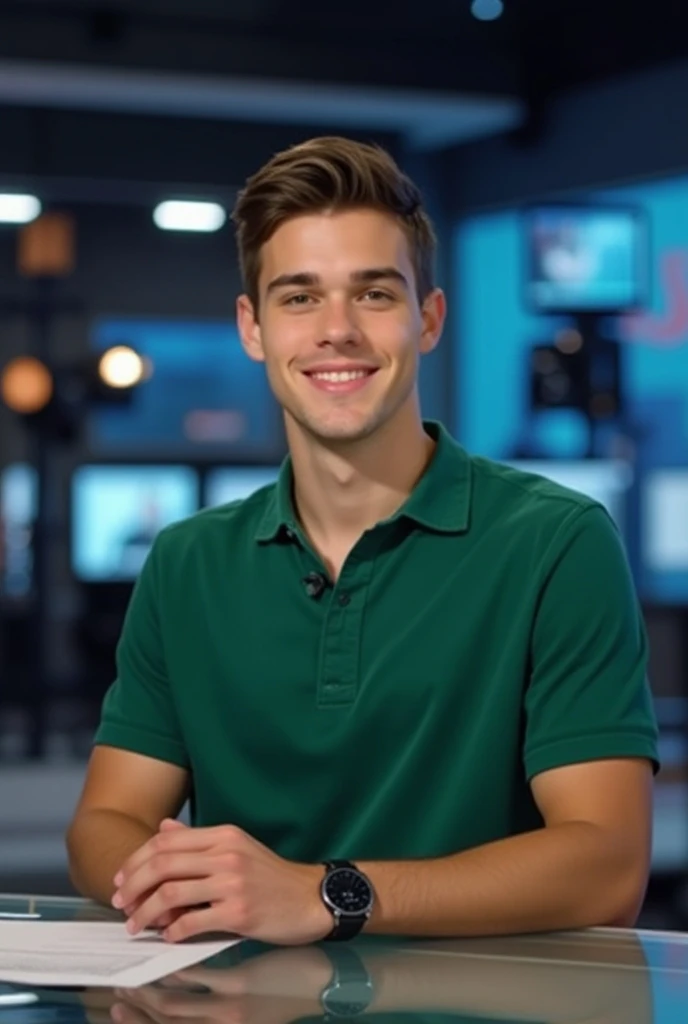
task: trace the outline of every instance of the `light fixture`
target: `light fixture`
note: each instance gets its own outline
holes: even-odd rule
[[[54,390],[53,375],[44,363],[32,356],[20,356],[7,363],[0,378],[0,393],[6,405],[13,411],[22,415],[32,416],[40,412],[48,406],[53,396]]]
[[[483,21],[493,21],[498,19],[504,13],[504,5],[503,0],[473,0],[471,7],[471,12],[476,19]]]
[[[153,218],[156,225],[163,230],[171,230],[191,232],[214,232],[218,230],[225,224],[227,217],[225,209],[219,203],[209,202],[172,200],[168,200],[158,204],[153,213]]]
[[[573,328],[565,328],[557,333],[555,340],[555,347],[561,352],[568,355],[577,353],[583,347],[584,341],[582,334],[577,330]]]
[[[105,351],[98,362],[98,373],[101,380],[107,387],[120,390],[133,388],[144,380],[147,375],[147,367],[143,358],[130,347],[123,345],[117,345]]]
[[[15,224],[25,224],[34,220],[40,215],[42,208],[41,204],[37,197],[27,194],[0,193],[0,223]]]

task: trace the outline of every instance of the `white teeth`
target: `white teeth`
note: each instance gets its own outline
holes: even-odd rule
[[[359,371],[329,372],[316,372],[311,375],[316,379],[335,383],[352,381],[368,376],[368,371]]]

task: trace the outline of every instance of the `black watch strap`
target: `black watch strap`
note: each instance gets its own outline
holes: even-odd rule
[[[337,923],[329,934],[325,938],[326,941],[346,941],[352,939],[357,936],[360,932],[367,919],[365,914],[354,916],[340,916]]]
[[[345,941],[354,938],[361,931],[367,920],[367,914],[354,915],[339,915],[331,932],[325,937],[325,941]],[[340,868],[347,868],[353,870],[358,870],[352,862],[344,859],[325,861],[325,868],[329,871]]]

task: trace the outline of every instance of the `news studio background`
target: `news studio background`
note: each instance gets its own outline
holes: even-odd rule
[[[343,133],[384,144],[420,184],[439,236],[438,280],[448,295],[450,314],[443,342],[422,367],[421,393],[425,415],[442,419],[468,450],[543,474],[598,499],[609,509],[624,539],[650,638],[651,682],[661,727],[663,769],[657,781],[653,872],[644,921],[684,928],[688,914],[688,193],[688,137],[674,130],[664,113],[688,87],[688,11],[654,17],[646,4],[628,4],[620,21],[606,3],[489,0],[450,4],[434,0],[424,19],[396,10],[392,40],[381,34],[383,15],[360,8],[376,46],[313,6],[239,14],[238,4],[181,0],[165,13],[153,2],[103,9],[98,2],[45,5],[28,0],[0,10],[0,619],[0,798],[6,791],[12,841],[0,845],[0,890],[68,891],[60,834],[79,786],[103,695],[113,676],[114,651],[132,586],[158,529],[205,507],[239,499],[274,480],[286,450],[280,415],[261,368],[243,355],[232,313],[240,282],[228,212],[244,179],[277,149],[316,134]],[[172,41],[188,30],[195,44],[170,59]],[[54,830],[36,840],[31,831],[38,818]],[[9,798],[20,784],[25,800]]]

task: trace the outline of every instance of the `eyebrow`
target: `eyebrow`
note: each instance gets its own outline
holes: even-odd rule
[[[350,281],[355,284],[369,284],[384,280],[392,280],[402,285],[405,289],[409,290],[409,282],[403,273],[393,266],[386,267],[374,267],[355,271],[350,274]],[[285,287],[310,287],[317,286],[321,281],[319,275],[306,272],[279,275],[268,284],[266,294]]]

